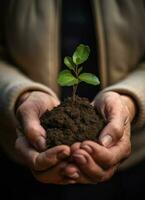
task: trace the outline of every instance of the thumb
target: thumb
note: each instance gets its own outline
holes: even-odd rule
[[[124,120],[121,119],[123,118],[116,114],[117,115],[115,115],[111,114],[108,120],[110,122],[105,126],[101,133],[99,137],[99,141],[102,145],[106,147],[110,147],[114,145],[114,144],[118,142],[123,135],[125,126]]]
[[[46,135],[45,130],[43,128],[40,124],[40,122],[38,114],[36,110],[35,109],[31,109],[31,111],[27,108],[23,107],[17,110],[16,116],[20,123],[20,128],[23,133],[28,140],[30,144],[34,147],[39,151],[42,151],[46,149],[46,139],[45,141]]]

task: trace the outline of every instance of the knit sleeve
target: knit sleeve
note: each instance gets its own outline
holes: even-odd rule
[[[23,74],[17,69],[10,65],[4,62],[0,62],[0,110],[1,112],[12,116],[13,118],[14,112],[14,107],[17,100],[20,95],[27,91],[34,91],[32,90],[42,91],[47,93],[57,98],[56,94],[49,88],[42,84],[35,82],[31,80]]]

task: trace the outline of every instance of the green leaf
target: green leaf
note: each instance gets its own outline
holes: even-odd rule
[[[80,80],[85,82],[89,84],[95,85],[99,85],[100,83],[100,82],[98,78],[98,77],[93,74],[89,73],[84,73],[80,74],[79,78]]]
[[[89,46],[81,44],[76,48],[76,49],[74,53],[73,54],[73,62],[77,65],[84,63],[88,58],[90,53],[90,49]]]
[[[64,70],[60,72],[59,76],[57,81],[59,85],[60,84],[62,86],[72,86],[76,84],[78,84],[79,80],[73,76],[69,70]]]
[[[64,63],[68,68],[72,70],[73,68],[74,70],[75,64],[73,62],[73,60],[70,56],[66,56],[64,59]]]

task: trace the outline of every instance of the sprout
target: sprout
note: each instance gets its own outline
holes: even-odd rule
[[[91,73],[82,73],[83,69],[82,63],[84,63],[88,58],[90,54],[90,49],[88,45],[80,44],[76,49],[73,54],[72,57],[68,56],[67,55],[64,59],[64,64],[69,68],[60,72],[59,76],[58,77],[58,84],[61,86],[73,86],[73,101],[75,101],[76,92],[78,87],[78,85],[80,82],[84,82],[93,85],[99,85],[100,83],[98,77]]]

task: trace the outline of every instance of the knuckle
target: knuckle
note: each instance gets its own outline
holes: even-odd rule
[[[120,127],[116,124],[112,126],[112,130],[114,134],[114,136],[116,139],[120,139],[122,136],[122,132],[123,132],[121,127]]]
[[[34,141],[38,140],[37,139],[37,136],[36,138],[37,134],[38,131],[36,127],[32,125],[30,126],[26,125],[25,128],[25,135],[27,138],[28,139]]]
[[[121,128],[116,124],[115,123],[112,127],[112,128],[115,133],[119,133],[120,135],[121,131]]]
[[[32,123],[31,125],[27,125],[26,130],[28,133],[33,135],[36,131],[37,133],[37,128],[35,126],[34,127]]]

